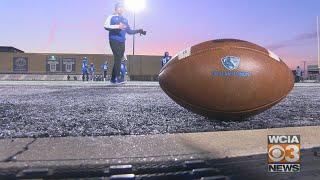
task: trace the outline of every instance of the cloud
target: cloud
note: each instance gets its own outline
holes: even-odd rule
[[[317,38],[317,32],[315,31],[313,32],[311,32],[300,34],[289,40],[284,41],[267,46],[268,49],[275,50],[284,48],[289,47],[303,45],[304,41],[308,40],[312,40]]]

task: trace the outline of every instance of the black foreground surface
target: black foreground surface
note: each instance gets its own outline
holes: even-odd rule
[[[105,166],[101,165],[92,166],[84,165],[80,167],[67,167],[45,168],[13,169],[2,171],[0,169],[0,179],[67,179],[76,179],[80,178],[99,179],[134,179],[138,180],[153,179],[167,179],[182,180],[203,179],[226,180],[240,180],[244,179],[249,180],[316,180],[320,179],[320,148],[302,150],[302,154],[303,156],[301,164],[302,168],[301,172],[295,173],[271,173],[267,172],[266,159],[266,154],[220,159],[192,160],[180,162],[181,161],[152,163]]]
[[[222,121],[210,119],[189,112],[175,103],[157,86],[136,86],[108,87],[99,86],[95,87],[85,86],[49,86],[41,85],[37,86],[13,85],[0,85],[0,138],[41,137],[82,136],[129,135],[137,135],[171,133],[203,132],[212,131],[254,129],[297,126],[320,125],[320,86],[316,87],[295,87],[288,97],[277,105],[263,113],[243,121]]]

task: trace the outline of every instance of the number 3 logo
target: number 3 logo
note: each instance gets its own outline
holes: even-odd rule
[[[296,145],[290,145],[286,147],[286,151],[290,153],[286,156],[285,157],[286,161],[289,162],[296,162],[300,160],[300,148]]]

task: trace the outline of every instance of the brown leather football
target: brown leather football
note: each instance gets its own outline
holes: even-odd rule
[[[220,119],[242,119],[259,113],[271,107],[281,101],[292,89],[294,85],[294,80],[292,72],[288,67],[277,55],[266,49],[255,44],[246,41],[231,39],[222,39],[204,42],[186,49],[180,52],[167,63],[162,69],[159,75],[159,82],[161,87],[167,95],[180,105],[194,112],[211,118]]]

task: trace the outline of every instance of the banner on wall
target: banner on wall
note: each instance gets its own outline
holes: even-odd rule
[[[69,73],[74,73],[75,71],[76,66],[74,65],[76,65],[76,61],[75,58],[63,58],[62,61],[62,72]]]
[[[28,58],[26,57],[14,57],[13,60],[13,72],[28,72]]]
[[[47,56],[46,65],[46,71],[49,73],[60,73],[61,71],[61,64],[60,59],[56,56]]]
[[[47,73],[74,73],[76,69],[76,59],[74,58],[65,58],[52,55],[51,56],[47,56],[46,65],[46,69]]]

